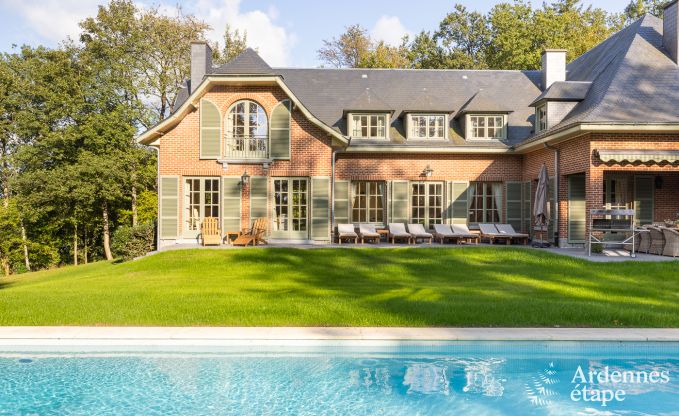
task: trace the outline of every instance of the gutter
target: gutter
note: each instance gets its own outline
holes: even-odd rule
[[[560,151],[559,149],[553,146],[548,143],[544,143],[544,148],[554,151],[554,171],[555,179],[554,200],[555,202],[553,212],[554,210],[554,231],[555,243],[556,247],[560,247],[559,237],[560,239],[559,226],[559,188],[560,184],[559,173]]]

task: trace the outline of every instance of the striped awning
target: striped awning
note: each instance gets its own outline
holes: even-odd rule
[[[662,150],[598,150],[599,159],[603,162],[608,163],[621,163],[625,162],[630,163],[664,163],[675,163],[679,161],[679,151],[669,150],[664,151]]]

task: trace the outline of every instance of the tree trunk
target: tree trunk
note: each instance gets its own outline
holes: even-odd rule
[[[88,238],[87,227],[85,227],[84,232],[84,239],[83,244],[84,242],[84,248],[83,252],[84,256],[84,264],[88,264]]]
[[[0,257],[0,267],[2,268],[3,272],[6,277],[10,275],[10,267],[9,260],[8,258],[3,256],[4,257]]]
[[[26,270],[30,272],[31,271],[31,267],[29,258],[29,254],[27,242],[27,236],[26,229],[22,219],[21,224],[21,235],[22,239],[23,251]]]
[[[74,224],[73,245],[73,262],[76,267],[78,264],[78,229],[77,224],[78,223]]]
[[[138,222],[137,201],[137,188],[135,184],[132,185],[131,194],[131,200],[132,222],[132,227],[136,227]],[[133,181],[137,180],[136,179],[135,175],[133,175]]]
[[[105,258],[110,261],[114,259],[111,252],[110,243],[109,213],[107,203],[104,203],[103,208],[102,216],[103,224],[103,242]]]

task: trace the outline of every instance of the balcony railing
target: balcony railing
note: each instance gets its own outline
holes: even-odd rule
[[[228,159],[268,159],[268,135],[254,135],[238,136],[228,135],[225,141],[226,145],[225,152],[225,157]]]

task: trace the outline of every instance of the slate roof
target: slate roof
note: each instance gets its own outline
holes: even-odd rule
[[[554,83],[530,104],[533,108],[544,101],[581,101],[586,97],[590,87],[591,87],[591,82],[585,81],[560,81]]]
[[[318,119],[339,132],[346,134],[345,110],[392,110],[391,131],[392,144],[418,145],[404,139],[402,116],[422,105],[421,111],[457,111],[457,116],[467,111],[508,112],[508,137],[505,143],[488,143],[487,146],[513,146],[535,140],[578,123],[647,123],[662,122],[679,123],[679,67],[669,58],[662,46],[663,20],[647,15],[609,38],[568,65],[566,82],[556,83],[546,91],[540,91],[541,71],[467,70],[342,69],[271,68],[251,48],[225,65],[213,69],[212,74],[237,75],[278,75],[307,109]],[[534,109],[530,106],[545,98],[562,100],[571,99],[582,100],[561,123],[537,135],[533,133]],[[471,144],[462,138],[459,120],[451,118],[449,143],[436,142],[432,146],[462,146]],[[188,87],[179,92],[175,109],[188,97]]]

